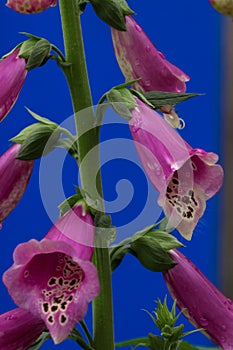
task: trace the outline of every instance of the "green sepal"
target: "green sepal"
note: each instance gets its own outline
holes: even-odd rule
[[[43,38],[26,33],[21,33],[29,36],[29,39],[25,41],[21,44],[20,51],[18,56],[26,59],[27,63],[26,64],[27,71],[37,67],[41,66],[46,63],[46,62],[50,56],[50,52],[52,48],[52,46],[49,41]]]
[[[60,212],[60,216],[62,216],[67,212],[75,205],[80,201],[83,199],[81,192],[79,192],[65,199],[58,207]]]
[[[185,341],[181,341],[181,342],[178,347],[178,350],[216,350],[220,348],[208,348],[196,347],[192,345]]]
[[[163,250],[168,251],[175,248],[180,248],[185,246],[181,243],[181,242],[177,240],[177,238],[170,234],[166,232],[158,230],[150,230],[146,235],[147,238],[153,240],[155,240],[161,246]]]
[[[115,248],[113,248],[110,253],[111,267],[112,271],[114,271],[121,263],[126,255],[126,254],[130,253],[130,247],[125,245]]]
[[[164,349],[165,347],[165,340],[159,336],[149,333],[148,335],[149,343],[148,348],[152,350]]]
[[[137,104],[132,94],[129,89],[125,88],[126,87],[121,88],[117,87],[118,88],[114,88],[110,90],[110,91],[106,93],[106,97],[109,102],[112,106],[115,111],[124,118],[128,121],[132,118],[132,114],[131,110],[137,107]]]
[[[34,68],[39,67],[46,63],[46,62],[50,55],[51,48],[51,44],[45,39],[40,39],[35,45],[27,61],[26,67],[28,71]]]
[[[126,15],[132,15],[136,13],[131,9],[126,1],[127,0],[118,0],[118,3],[120,7],[123,14]]]
[[[118,30],[122,31],[126,31],[126,28],[124,16],[126,9],[125,1],[124,0],[118,1],[120,0],[89,0],[92,5],[95,12],[99,18],[112,27]]]
[[[176,264],[170,257],[167,253],[160,245],[156,240],[148,238],[149,237],[144,236],[132,242],[130,246],[131,248],[131,252],[140,262],[144,267],[155,272],[159,272],[166,271],[171,268],[175,266]]]
[[[154,109],[158,109],[166,105],[175,105],[178,103],[183,102],[191,98],[202,95],[203,94],[193,93],[183,93],[165,92],[155,91],[151,91],[149,92],[144,92],[143,94],[147,101],[151,104],[152,104]]]
[[[48,125],[41,123],[37,123],[39,124],[34,124],[34,129],[32,128],[27,136],[23,142],[18,154],[16,158],[23,160],[33,160],[39,158],[43,155],[47,154],[54,149],[59,138],[61,133],[60,129],[52,125]]]

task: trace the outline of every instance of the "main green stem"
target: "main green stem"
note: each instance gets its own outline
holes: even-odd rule
[[[95,200],[99,195],[102,196],[102,188],[100,172],[96,171],[100,169],[99,152],[99,130],[94,127],[95,118],[92,106],[92,100],[88,77],[84,50],[80,17],[77,0],[60,0],[60,9],[65,48],[66,60],[70,65],[62,67],[68,82],[71,95],[73,107],[75,115],[76,127],[78,136],[79,160],[80,165],[79,170],[83,189],[88,192],[91,198]],[[109,250],[106,248],[107,242],[103,241],[101,246],[97,241],[97,246],[94,253],[94,262],[97,266],[101,288],[100,294],[93,302],[93,315],[94,347],[97,350],[114,350],[114,344],[113,317],[112,294],[111,273]],[[103,207],[103,202],[99,197],[99,203],[101,210]]]

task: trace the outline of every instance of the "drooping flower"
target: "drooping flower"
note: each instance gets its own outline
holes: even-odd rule
[[[17,308],[0,315],[0,349],[9,350],[14,350],[18,349],[23,350],[27,350],[34,342],[46,328],[44,323],[41,319],[34,316],[30,312],[20,308]]]
[[[9,112],[13,106],[20,92],[25,79],[27,74],[26,66],[26,62],[24,58],[18,58],[19,49],[17,49],[0,61],[0,84],[1,88],[0,91],[0,121],[2,121],[6,116]]]
[[[158,203],[163,209],[166,216],[169,220],[169,226],[177,228],[181,235],[187,239],[191,239],[194,228],[205,211],[206,201],[210,198],[220,189],[223,179],[223,171],[221,166],[214,164],[218,161],[218,156],[210,151],[208,153],[201,149],[194,149],[182,139],[182,138],[159,114],[155,112],[139,100],[136,99],[138,106],[132,110],[132,118],[129,123],[132,136],[139,156],[146,173],[156,190],[160,192]]]
[[[14,301],[18,306],[31,311],[37,317],[44,321],[53,339],[56,344],[61,342],[67,338],[73,328],[86,314],[89,302],[98,295],[100,287],[98,280],[97,270],[90,260],[93,252],[93,246],[88,246],[94,242],[94,233],[93,222],[90,221],[90,214],[81,212],[82,207],[78,206],[72,209],[73,214],[77,214],[77,223],[76,227],[77,239],[75,238],[74,223],[70,210],[63,218],[59,219],[57,224],[50,230],[45,238],[39,242],[33,239],[26,243],[21,244],[15,249],[14,256],[14,265],[4,273],[3,280],[8,290]],[[68,224],[71,218],[71,225]]]
[[[206,334],[214,342],[224,350],[233,350],[233,302],[222,294],[203,274],[190,260],[177,250],[172,250],[170,253],[171,258],[177,263],[177,265],[163,274],[168,288],[172,297],[176,300],[177,305],[182,311],[189,321],[198,328],[204,328]]]
[[[210,3],[215,9],[216,10],[222,14],[226,15],[233,16],[233,0],[209,0]]]
[[[27,14],[33,14],[42,12],[49,8],[51,6],[56,6],[57,4],[57,0],[8,0],[6,6],[20,13]]]
[[[5,153],[1,155],[0,160],[0,225],[3,221],[10,213],[15,207],[20,200],[23,195],[25,191],[32,172],[34,162],[16,159],[20,146],[19,144],[13,144]]]
[[[126,81],[131,81],[140,78],[140,80],[134,85],[135,89],[142,92],[155,90],[169,92],[186,92],[186,83],[190,78],[178,68],[166,60],[165,56],[155,47],[146,34],[131,15],[125,17],[127,31],[124,32],[111,28],[112,39],[117,60],[122,72],[125,77]]]

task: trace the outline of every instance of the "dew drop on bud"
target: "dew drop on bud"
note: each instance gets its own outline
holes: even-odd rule
[[[138,32],[142,32],[142,28],[138,25],[136,23],[135,27]]]
[[[201,325],[201,326],[206,327],[208,326],[208,320],[206,318],[202,317],[199,319],[199,321]]]

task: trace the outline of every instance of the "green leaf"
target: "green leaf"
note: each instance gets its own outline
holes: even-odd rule
[[[40,349],[43,344],[48,340],[51,338],[49,333],[48,331],[44,331],[34,343],[34,344],[29,347],[28,350],[36,350]]]
[[[165,271],[175,266],[176,264],[170,257],[162,248],[159,243],[144,236],[132,242],[130,246],[131,248],[131,253],[140,261],[142,265],[148,269],[156,272],[160,272]]]
[[[121,1],[117,0],[89,0],[92,5],[97,16],[101,19],[106,23],[116,29],[122,31],[126,31],[125,21],[124,16],[124,11],[125,11],[122,7]]]
[[[36,42],[30,55],[28,58],[26,66],[27,70],[30,70],[36,67],[38,67],[44,64],[49,57],[51,49],[51,44],[45,39],[40,39],[40,40]]]
[[[178,350],[194,350],[201,349],[201,348],[196,347],[188,343],[189,342],[182,341],[179,345]],[[205,349],[207,350],[207,349],[206,347]],[[203,347],[202,350],[203,349],[204,349]],[[208,348],[210,350],[212,349],[210,349]]]
[[[194,93],[179,93],[165,92],[155,91],[152,91],[148,92],[144,92],[143,94],[146,99],[153,105],[155,109],[157,109],[165,105],[174,105],[181,102],[185,101],[193,97],[199,96],[202,94]]]
[[[50,125],[41,124],[39,123],[35,129],[31,132],[29,134],[23,142],[17,157],[18,159],[27,160],[31,160],[36,159],[42,156],[47,154],[54,149],[59,138],[61,133],[59,129],[54,127]]]

